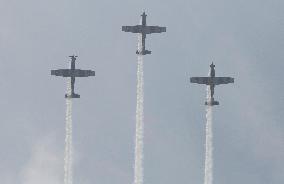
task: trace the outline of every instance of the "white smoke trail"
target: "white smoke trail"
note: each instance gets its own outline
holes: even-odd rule
[[[73,160],[72,159],[72,148],[73,150],[72,141],[72,98],[66,98],[66,128],[65,147],[64,168],[64,184],[71,184],[73,183],[72,179],[73,181],[72,164]],[[67,94],[71,94],[71,78],[69,78],[67,84]]]
[[[204,184],[212,184],[213,182],[213,145],[212,141],[213,137],[212,126],[212,106],[206,106],[206,121],[207,119],[206,126],[206,142],[205,147],[206,151],[205,156],[205,171],[204,180]],[[211,100],[210,99],[210,88],[208,85],[207,90],[207,101]]]
[[[136,117],[136,128],[135,149],[135,158],[134,173],[135,177],[134,180],[134,184],[143,184],[143,146],[144,126],[144,114],[143,110],[144,100],[144,93],[143,88],[144,84],[143,73],[143,55],[138,55],[137,76],[137,96]],[[142,50],[142,42],[141,35],[139,35],[138,38],[138,50]]]

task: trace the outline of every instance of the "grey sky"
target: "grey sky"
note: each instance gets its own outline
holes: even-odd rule
[[[149,25],[167,26],[167,33],[146,36],[146,46],[153,54],[144,58],[145,94],[145,184],[203,183],[205,129],[205,86],[189,85],[189,77],[207,75],[211,61],[215,61],[217,76],[235,76],[235,84],[216,88],[216,99],[220,102],[220,106],[214,108],[213,119],[214,137],[214,183],[223,184],[249,183],[254,184],[276,184],[284,182],[284,123],[283,93],[284,45],[284,2],[280,0],[214,0],[139,1],[127,0],[116,1],[66,0],[24,0],[0,0],[0,83],[1,93],[0,110],[2,118],[0,124],[0,182],[4,184],[26,184],[51,183],[60,184],[63,179],[64,124],[66,79],[50,76],[50,70],[66,67],[69,62],[67,56],[74,53],[79,55],[77,67],[84,69],[94,69],[98,73],[95,78],[77,79],[75,89],[82,97],[73,101],[73,115],[75,158],[74,183],[87,184],[117,184],[133,183],[134,140],[136,96],[136,57],[137,35],[121,32],[121,25],[134,25],[138,23],[142,11],[146,10]]]

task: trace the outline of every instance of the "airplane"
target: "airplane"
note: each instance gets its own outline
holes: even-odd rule
[[[130,26],[122,26],[122,31],[126,32],[139,33],[141,34],[142,38],[142,50],[137,50],[136,53],[138,55],[142,55],[151,54],[151,51],[145,49],[145,43],[146,35],[148,34],[155,33],[159,33],[166,32],[166,27],[152,26],[147,26],[146,22],[146,18],[147,16],[144,11],[142,15],[142,22],[140,25]]]
[[[66,77],[71,77],[71,94],[65,94],[65,98],[80,98],[80,95],[75,93],[74,90],[75,81],[75,77],[84,77],[95,76],[95,71],[89,70],[87,70],[75,69],[75,64],[76,58],[79,56],[72,55],[74,56],[69,56],[71,59],[71,68],[69,69],[65,69],[51,70],[51,75]]]
[[[219,105],[219,102],[214,100],[214,91],[215,85],[226,84],[230,83],[234,83],[234,78],[228,77],[215,77],[215,66],[212,61],[212,63],[210,66],[210,70],[209,77],[191,77],[190,80],[191,83],[204,84],[209,85],[210,87],[210,99],[208,99],[205,103],[205,105],[210,106]]]

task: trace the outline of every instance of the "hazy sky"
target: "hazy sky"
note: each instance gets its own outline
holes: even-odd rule
[[[75,154],[74,173],[74,184],[131,184],[133,180],[136,92],[136,71],[137,57],[135,53],[138,35],[121,32],[121,26],[138,24],[143,9],[148,15],[148,25],[156,25],[167,26],[167,33],[146,36],[146,48],[152,51],[152,55],[145,56],[145,163],[145,184],[202,184],[204,172],[205,116],[205,86],[193,85],[189,83],[189,76],[206,76],[212,61],[216,64],[216,76],[233,76],[236,83],[217,87],[215,97],[221,105],[214,107],[213,133],[214,137],[214,184],[237,184],[241,183],[260,184],[277,184],[284,183],[284,107],[284,80],[283,76],[284,62],[284,0],[174,0],[146,0],[142,1],[126,0],[106,0],[102,1],[90,0],[0,0],[0,89],[2,97],[0,103],[1,120],[0,125],[0,184],[63,184],[63,164],[65,124],[65,99],[66,79],[50,76],[50,69],[66,68],[69,63],[68,55],[79,54],[77,68],[96,70],[97,77],[77,79],[75,89],[82,97],[73,101],[73,129]]]

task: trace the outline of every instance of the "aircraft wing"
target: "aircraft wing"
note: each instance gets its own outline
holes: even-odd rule
[[[85,70],[75,69],[73,74],[74,74],[75,77],[82,77],[95,76],[95,71],[89,70]]]
[[[208,85],[212,84],[217,85],[223,84],[234,83],[234,78],[228,77],[212,77],[214,78],[208,77],[191,77],[190,80],[191,83],[204,84]]]
[[[57,70],[51,70],[51,75],[66,77],[82,77],[95,76],[95,71],[89,70],[83,70],[77,69],[73,70],[69,69],[61,69]]]
[[[147,26],[146,29],[146,34],[157,33],[167,32],[166,31],[166,27],[152,26]]]
[[[60,69],[56,70],[51,70],[51,75],[59,76],[66,77],[71,77],[71,74],[70,69]]]
[[[191,77],[190,80],[191,83],[204,84],[209,85],[210,83],[210,79],[212,78],[208,77]]]
[[[228,77],[214,77],[213,79],[213,83],[216,85],[223,84],[234,83],[234,78]]]
[[[127,32],[138,33],[142,33],[142,30],[140,25],[135,25],[137,26],[122,26],[122,31]]]

